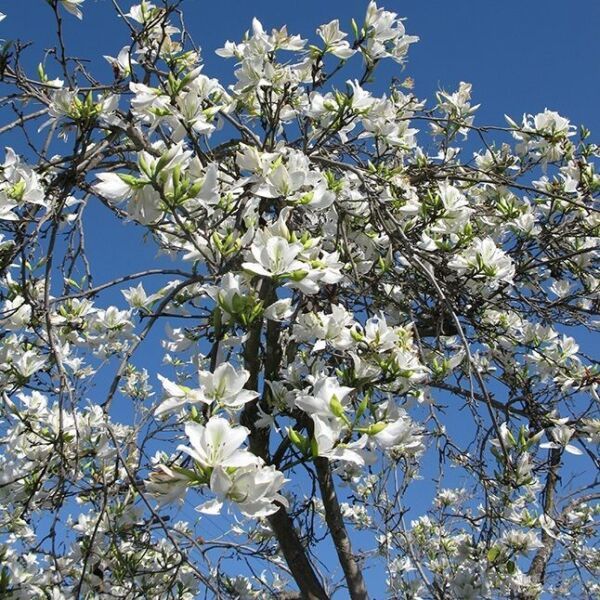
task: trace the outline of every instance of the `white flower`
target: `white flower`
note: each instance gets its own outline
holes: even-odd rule
[[[158,293],[152,294],[148,296],[141,282],[138,286],[129,288],[121,292],[130,306],[133,308],[143,308],[147,309],[154,301],[162,297],[162,294]]]
[[[538,523],[544,532],[548,534],[551,538],[557,539],[556,522],[551,517],[546,514],[541,514],[538,518]]]
[[[5,329],[12,330],[21,328],[27,325],[31,317],[32,311],[31,305],[27,303],[22,296],[18,295],[12,300],[6,300],[0,312],[0,322]]]
[[[137,61],[130,57],[130,46],[126,44],[119,52],[116,58],[105,55],[102,57],[111,64],[115,72],[121,77],[129,75],[131,70],[131,65],[137,64]]]
[[[374,433],[373,437],[379,446],[384,449],[397,448],[406,454],[413,454],[423,449],[423,437],[420,428],[407,417],[401,417],[395,421],[387,424],[383,423],[375,425],[375,429],[379,429],[380,425],[385,425],[381,430]]]
[[[203,397],[202,401],[208,404],[215,402],[229,408],[238,408],[247,403],[255,399],[259,394],[255,391],[243,389],[251,374],[245,369],[236,370],[230,363],[223,363],[215,369],[214,373],[207,371],[200,371],[201,389]]]
[[[120,311],[114,306],[109,306],[107,309],[99,310],[94,314],[92,325],[95,330],[98,331],[105,329],[109,331],[127,331],[134,328],[130,320],[131,314],[129,311]]]
[[[84,0],[59,0],[62,5],[67,11],[81,20],[83,18],[83,14],[79,7],[83,4]]]
[[[222,278],[219,286],[208,286],[206,289],[207,294],[217,303],[221,309],[227,313],[232,315],[237,313],[237,305],[241,303],[244,297],[248,296],[249,292],[246,285],[245,278],[241,275],[230,273],[226,273]]]
[[[124,15],[135,21],[140,24],[144,24],[149,20],[156,17],[156,6],[152,3],[147,0],[143,0],[138,4],[132,5],[129,12]]]
[[[150,494],[158,501],[160,505],[176,502],[182,502],[187,491],[190,482],[188,477],[177,472],[163,464],[158,464],[155,469],[149,474],[149,478],[145,482],[145,490]]]
[[[218,496],[217,500],[208,503],[198,508],[202,512],[216,513],[220,510],[224,499],[228,499],[236,503],[241,512],[246,516],[254,518],[265,517],[278,511],[280,506],[274,504],[275,500],[286,507],[288,503],[285,498],[278,493],[286,481],[282,473],[271,466],[262,466],[254,465],[244,468],[238,469],[231,473],[220,467],[215,468],[211,474],[210,489]]]
[[[372,363],[362,359],[359,355],[354,352],[348,352],[353,362],[353,367],[355,376],[357,379],[361,379],[367,381],[375,379],[381,372],[380,368]]]
[[[536,131],[549,135],[558,135],[571,136],[575,134],[570,124],[569,120],[563,117],[555,111],[545,109],[544,112],[536,114],[533,119],[534,127]]]
[[[324,51],[332,54],[338,58],[346,60],[352,56],[356,51],[351,48],[348,42],[343,39],[347,37],[347,34],[339,30],[339,20],[335,19],[321,26],[317,29],[317,33],[321,38],[325,44]]]
[[[284,165],[279,165],[268,175],[266,183],[259,186],[254,190],[257,195],[269,198],[275,198],[281,196],[287,197],[291,195],[304,185],[306,177],[306,173],[302,170],[298,170],[290,172]]]
[[[563,449],[567,452],[574,455],[583,455],[582,451],[577,447],[569,443],[571,438],[575,432],[575,430],[563,424],[561,424],[549,429],[549,434],[553,441],[540,444],[540,448],[551,449]]]
[[[472,270],[474,278],[483,278],[491,280],[496,284],[500,282],[512,283],[515,269],[511,259],[504,251],[497,247],[494,241],[489,237],[482,239],[476,238],[471,246],[462,253],[454,257],[448,264],[448,266],[462,272]]]
[[[526,554],[531,551],[543,546],[541,541],[533,531],[524,531],[512,529],[502,534],[501,542],[511,550],[513,550],[521,554]]]
[[[177,102],[179,112],[177,121],[174,118],[175,126],[171,138],[176,141],[183,139],[189,129],[200,135],[209,135],[215,130],[215,126],[209,122],[206,112],[203,107],[202,100],[194,89],[179,96]]]
[[[240,144],[240,149],[236,155],[236,161],[241,170],[246,170],[261,175],[268,173],[271,168],[272,163],[278,158],[278,154],[274,153],[262,152],[255,146],[249,146],[244,144]]]
[[[332,418],[322,417],[313,413],[312,418],[314,429],[313,434],[317,449],[318,456],[326,457],[332,460],[339,460],[345,462],[349,462],[358,465],[364,465],[365,461],[360,451],[366,445],[367,439],[366,435],[361,436],[357,441],[347,444],[338,443],[342,428],[339,420]]]
[[[0,220],[15,221],[19,219],[19,216],[12,210],[18,207],[17,202],[8,198],[4,193],[0,197]]]
[[[131,102],[132,110],[138,115],[155,126],[158,124],[157,118],[157,114],[171,115],[172,107],[170,106],[169,97],[163,93],[160,89],[152,88],[140,83],[131,82],[129,85],[130,90],[136,95]]]
[[[444,208],[444,211],[440,218],[431,228],[431,232],[442,233],[454,233],[462,229],[467,222],[473,211],[469,206],[468,200],[460,191],[460,190],[446,182],[439,183],[439,196]]]
[[[354,321],[350,313],[341,305],[332,305],[330,314],[320,312],[316,314],[312,312],[301,313],[298,317],[293,332],[294,338],[300,342],[307,342],[317,338],[317,342],[313,344],[313,353],[325,348],[328,341],[335,349],[345,350],[349,348],[354,344],[354,340],[352,339],[350,326]]]
[[[388,351],[395,347],[398,341],[398,336],[394,329],[388,326],[385,316],[382,314],[368,319],[363,330],[364,342],[368,344],[370,348],[380,353]]]
[[[187,403],[196,404],[204,401],[204,396],[201,390],[190,388],[173,382],[159,374],[157,376],[161,383],[166,396],[166,399],[159,405],[155,411],[155,415],[158,416],[164,413],[177,409]]]
[[[110,200],[117,201],[121,201],[131,196],[132,192],[132,188],[124,180],[119,174],[113,173],[99,173],[96,178],[100,179],[100,183],[95,184],[93,188],[98,194]]]
[[[158,374],[168,398],[154,411],[157,416],[180,407],[187,403],[203,403],[209,405],[214,403],[229,408],[236,409],[253,400],[258,396],[258,392],[242,389],[249,378],[249,372],[243,369],[237,370],[229,363],[223,363],[217,367],[213,374],[209,371],[200,371],[199,375],[201,384],[199,389],[194,389],[174,383]]]
[[[264,317],[270,320],[281,322],[288,320],[294,313],[294,309],[292,305],[292,300],[289,298],[285,298],[277,301],[268,306],[264,312]]]
[[[242,268],[253,273],[266,277],[272,277],[286,274],[291,272],[304,270],[305,264],[295,259],[303,248],[302,244],[296,242],[291,244],[286,240],[278,236],[267,239],[264,245],[251,245],[251,252],[254,262],[243,262]]]
[[[460,82],[458,91],[453,93],[441,92],[437,93],[438,105],[439,110],[446,114],[449,119],[453,120],[468,126],[472,124],[474,120],[474,114],[480,105],[471,106],[470,102],[472,85],[470,83]],[[438,124],[433,124],[433,132],[437,134],[444,133]],[[458,130],[466,137],[468,132],[468,127],[462,127]]]
[[[353,388],[340,385],[335,377],[326,377],[318,379],[314,384],[312,395],[303,395],[298,397],[295,402],[298,407],[307,413],[312,417],[317,416],[334,419],[342,418],[344,421],[344,415],[346,402],[344,402],[349,393],[353,391]]]
[[[18,359],[13,362],[12,366],[22,377],[27,378],[31,376],[44,367],[46,363],[46,359],[40,356],[34,350],[28,350],[21,355]]]
[[[581,429],[582,433],[585,433],[586,439],[589,443],[600,444],[600,419],[582,419],[582,423],[583,425]]]
[[[559,280],[553,282],[549,289],[554,294],[560,299],[567,297],[570,294],[572,285],[570,281],[564,280]]]
[[[133,195],[127,206],[127,212],[130,218],[139,222],[143,225],[151,224],[158,220],[162,214],[161,205],[161,195],[149,185],[145,185]]]
[[[375,2],[371,1],[368,6],[365,19],[366,39],[365,53],[370,60],[375,60],[388,57],[399,63],[403,62],[410,44],[418,41],[419,37],[406,35],[402,22],[396,18],[396,14],[377,7]]]
[[[170,352],[182,352],[190,348],[194,343],[193,337],[188,334],[184,328],[173,328],[167,323],[165,327],[166,338],[162,342],[163,347]]]
[[[320,251],[319,256],[310,261],[310,263],[300,263],[300,268],[292,274],[291,282],[285,283],[286,287],[295,288],[307,295],[312,295],[318,293],[321,284],[326,284],[331,285],[339,282],[343,277],[340,271],[345,265],[339,261],[339,252],[328,253],[324,251]]]
[[[188,454],[203,467],[215,468],[244,467],[260,464],[261,459],[248,451],[240,448],[249,434],[249,430],[241,426],[232,426],[227,420],[221,417],[212,417],[205,426],[190,422],[186,423],[185,428],[191,447],[180,445],[178,449]]]
[[[576,128],[570,124],[569,120],[561,116],[556,112],[545,109],[545,111],[534,116],[528,115],[524,116],[521,128],[511,119],[507,117],[507,121],[514,128],[513,137],[521,142],[517,147],[517,152],[522,155],[529,153],[535,154],[542,157],[542,164],[558,160],[564,156],[565,148],[564,141],[576,134]]]

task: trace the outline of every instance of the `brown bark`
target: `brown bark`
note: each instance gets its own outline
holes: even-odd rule
[[[527,575],[531,578],[532,583],[543,585],[545,578],[546,569],[557,541],[543,529],[541,537],[542,546],[539,549],[533,559]],[[554,498],[556,486],[558,479],[558,469],[560,465],[561,455],[561,449],[552,449],[550,453],[550,466],[544,490],[544,499],[543,506],[545,515],[548,515],[554,509]],[[524,600],[529,600],[535,596],[523,595]]]
[[[343,569],[351,600],[368,600],[367,588],[363,578],[362,573],[352,552],[351,543],[344,523],[331,472],[328,459],[319,456],[315,461],[316,471],[325,511],[326,521],[331,533],[339,560]]]
[[[309,561],[303,546],[297,534],[292,521],[283,506],[278,512],[268,517],[269,522],[277,539],[281,550],[294,579],[300,590],[302,598],[306,600],[328,600],[328,596],[316,575],[315,571]]]

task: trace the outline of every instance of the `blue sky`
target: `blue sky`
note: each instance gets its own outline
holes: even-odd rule
[[[473,102],[482,104],[475,123],[504,125],[503,114],[519,119],[524,112],[535,114],[547,108],[558,111],[576,124],[585,124],[592,132],[592,139],[600,137],[600,113],[597,106],[600,93],[600,45],[596,42],[600,21],[600,2],[596,0],[506,0],[500,2],[467,0],[391,1],[379,3],[407,18],[405,23],[408,33],[420,36],[421,41],[411,47],[408,63],[404,71],[391,62],[381,68],[375,89],[382,92],[390,76],[413,77],[415,94],[432,102],[436,90],[443,88],[453,92],[461,80],[473,83]],[[213,52],[227,40],[239,40],[255,15],[269,28],[287,24],[290,32],[311,38],[317,26],[338,17],[343,30],[349,31],[352,16],[360,23],[367,5],[367,0],[305,0],[300,3],[281,0],[221,0],[214,2],[187,0],[184,4],[187,28],[203,51],[207,74],[231,82],[234,62],[216,57]],[[154,260],[154,251],[140,244],[131,227],[118,226],[111,216],[100,210],[93,213],[93,226],[88,239],[97,284],[117,275],[144,269]],[[103,54],[115,55],[127,40],[127,29],[117,21],[110,0],[85,0],[83,23],[68,14],[64,18],[69,54],[96,59]],[[0,38],[34,40],[34,46],[27,51],[28,62],[33,68],[38,63],[45,47],[52,43],[53,25],[50,12],[43,0],[0,0],[0,10],[8,15],[0,27]],[[141,366],[158,361],[157,350],[140,352],[136,363]],[[147,341],[156,348],[162,327]],[[6,136],[1,145],[17,144],[13,136]],[[60,76],[57,70],[47,69],[50,77]],[[377,598],[378,583],[371,577]],[[133,3],[122,1],[124,8]]]

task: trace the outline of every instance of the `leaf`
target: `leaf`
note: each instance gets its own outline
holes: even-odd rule
[[[492,563],[496,561],[500,554],[500,548],[496,546],[494,546],[488,551],[487,556],[487,560]]]

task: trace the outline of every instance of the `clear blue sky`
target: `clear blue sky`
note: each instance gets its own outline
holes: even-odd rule
[[[585,124],[592,132],[592,139],[600,140],[600,114],[597,107],[600,94],[600,45],[597,38],[600,25],[600,2],[596,0],[448,0],[391,1],[378,3],[408,18],[405,23],[408,33],[420,36],[421,41],[411,47],[408,64],[403,73],[391,62],[380,70],[379,91],[391,76],[411,76],[415,81],[415,92],[418,97],[433,100],[435,91],[441,88],[454,91],[461,80],[473,83],[473,101],[482,105],[477,118],[477,124],[503,124],[504,113],[519,119],[523,112],[536,113],[548,108],[559,112],[576,124]],[[290,32],[312,37],[317,26],[338,17],[343,30],[349,31],[352,16],[360,23],[367,5],[367,0],[306,0],[299,2],[280,0],[221,0],[214,2],[188,0],[184,4],[187,28],[203,51],[207,74],[231,83],[233,62],[216,57],[213,52],[227,40],[239,40],[255,15],[269,28],[287,24]],[[93,212],[94,226],[88,238],[88,247],[92,255],[96,284],[115,276],[147,268],[155,252],[139,244],[130,227],[117,226],[106,212]],[[92,58],[107,54],[115,55],[127,40],[127,30],[115,17],[110,0],[85,0],[83,23],[66,13],[64,20],[69,54]],[[47,45],[52,44],[54,23],[44,0],[0,0],[0,11],[8,15],[0,27],[0,38],[36,42],[27,54],[34,69]],[[135,362],[140,366],[149,365],[151,371],[158,370],[159,354],[154,350],[142,350]],[[383,580],[370,576],[375,598],[383,598]],[[13,136],[5,136],[1,146],[17,144]],[[149,341],[152,347],[162,332],[161,327]],[[49,77],[60,76],[58,70],[48,69]],[[134,3],[122,1],[125,8]]]

